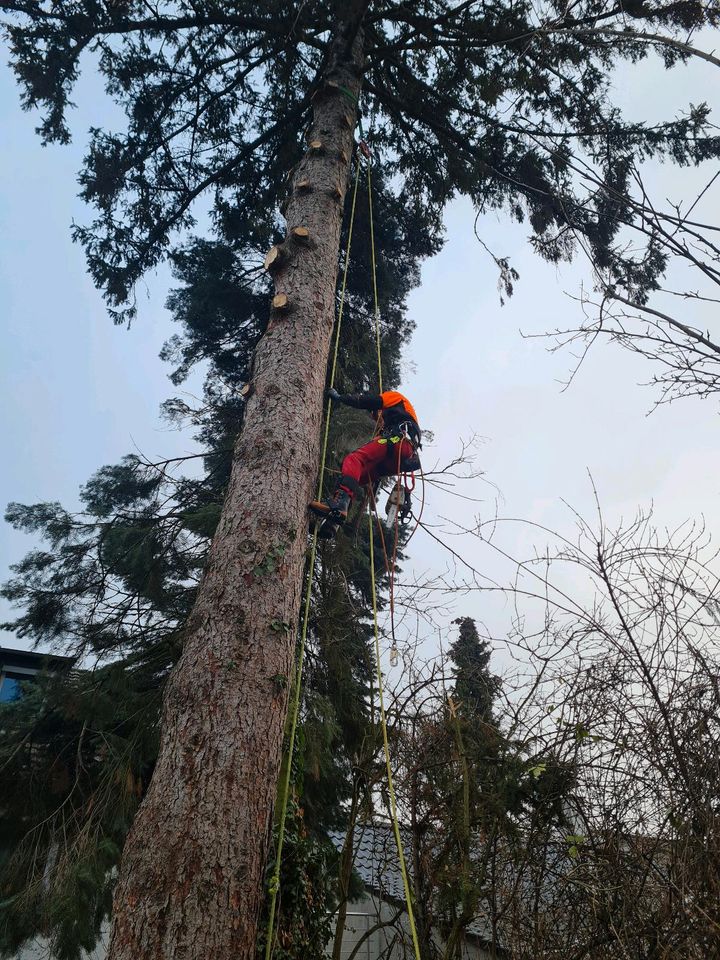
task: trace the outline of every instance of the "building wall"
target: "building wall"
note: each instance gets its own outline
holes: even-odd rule
[[[377,960],[381,957],[391,960],[402,960],[404,953],[401,945],[397,943],[393,946],[398,931],[389,925],[397,912],[397,908],[371,896],[366,896],[349,904],[342,945],[341,960],[348,960],[356,946],[361,943],[354,960]],[[370,930],[377,925],[379,921],[389,924],[367,935]],[[398,924],[402,935],[410,935],[404,925]],[[327,946],[327,954],[332,955],[332,940]]]
[[[402,914],[399,920],[390,925],[397,912],[397,907],[370,895],[366,896],[349,904],[340,960],[348,960],[356,946],[361,943],[353,960],[411,960],[414,956],[411,936],[406,914]],[[490,960],[490,954],[475,944],[463,944],[462,960]],[[388,925],[366,936],[380,919]],[[332,941],[327,948],[328,957],[332,954]]]

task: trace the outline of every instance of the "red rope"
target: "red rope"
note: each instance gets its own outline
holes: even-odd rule
[[[394,584],[399,534],[399,517],[400,513],[399,496],[402,479],[400,467],[402,455],[402,441],[398,445],[397,479],[395,488],[396,494],[394,529],[394,538],[392,556],[392,561],[388,556],[383,527],[379,517],[375,495],[371,483],[367,484],[370,492],[372,507],[376,520],[381,541],[386,570],[389,580],[389,607],[391,635],[394,647],[396,645],[394,611]]]

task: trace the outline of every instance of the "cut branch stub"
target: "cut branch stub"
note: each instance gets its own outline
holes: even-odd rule
[[[318,154],[324,153],[325,147],[321,140],[312,140],[309,144],[309,148],[311,152]]]
[[[343,193],[341,187],[338,185],[336,185],[330,189],[329,192],[332,197],[339,202],[341,202],[343,198]]]
[[[283,257],[283,252],[281,247],[275,244],[267,253],[264,259],[264,269],[270,272],[278,267]]]
[[[274,310],[281,311],[285,311],[289,309],[289,300],[287,295],[283,293],[279,293],[274,296],[272,300],[272,306]]]
[[[338,155],[340,160],[344,165],[348,165],[349,160],[347,152],[343,149],[341,149]]]
[[[247,382],[239,391],[240,395],[243,399],[247,401],[252,394],[254,389],[251,383]]]
[[[337,94],[341,90],[340,85],[336,81],[330,80],[326,80],[311,94],[311,99],[314,100],[321,96],[326,97],[330,95]]]
[[[308,192],[312,189],[312,185],[310,179],[302,179],[295,184],[295,189],[300,192]]]
[[[310,234],[310,232],[307,227],[299,226],[295,227],[291,230],[291,235],[294,240],[301,243],[304,243],[308,241]]]

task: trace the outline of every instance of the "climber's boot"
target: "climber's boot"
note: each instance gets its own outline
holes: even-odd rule
[[[331,519],[339,523],[344,523],[347,517],[351,502],[351,497],[350,493],[338,487],[333,494],[325,500],[319,501],[311,501],[309,505],[309,510],[316,515],[325,519]]]
[[[325,500],[313,500],[309,505],[309,510],[317,516],[330,520],[341,525],[346,521],[354,493],[360,487],[353,478],[342,475],[333,494]]]

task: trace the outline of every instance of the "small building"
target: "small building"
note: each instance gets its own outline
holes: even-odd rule
[[[35,679],[40,674],[47,671],[53,672],[70,667],[74,663],[73,658],[4,647],[0,647],[0,703],[7,703],[19,698],[21,694],[21,683]]]
[[[410,960],[414,955],[405,902],[405,894],[394,835],[390,827],[361,824],[355,829],[353,867],[365,886],[365,893],[361,898],[348,904],[340,960]],[[492,935],[488,922],[479,915],[468,925],[461,948],[461,960],[486,960],[505,956],[506,952],[499,947],[491,954]],[[338,850],[342,849],[346,835],[340,831],[331,831],[330,838]],[[332,941],[328,946],[328,955],[332,955]],[[410,860],[405,850],[405,860]]]

